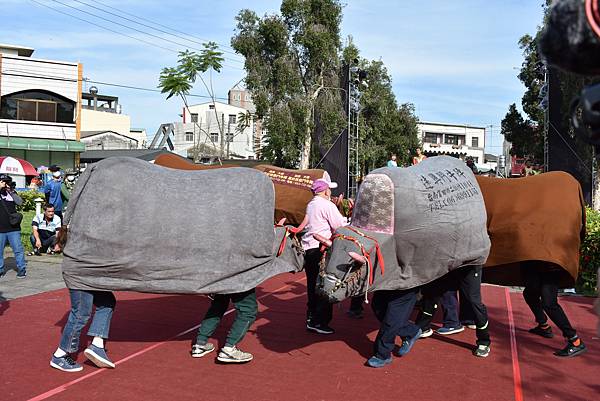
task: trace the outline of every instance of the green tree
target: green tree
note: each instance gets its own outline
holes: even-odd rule
[[[540,150],[539,144],[540,140],[535,135],[540,131],[530,125],[532,124],[525,120],[517,109],[516,104],[512,103],[509,107],[509,111],[501,122],[501,127],[502,133],[507,141],[511,142],[512,146],[511,153],[520,157],[523,157],[533,155]],[[541,157],[543,158],[543,137],[541,138],[542,144],[541,149],[542,153]]]
[[[545,83],[545,67],[537,49],[537,38],[525,34],[518,42],[524,58],[518,77],[526,89],[521,101],[522,107],[527,117],[525,120],[518,111],[515,104],[510,105],[507,113],[502,121],[501,132],[512,145],[511,154],[529,158],[538,163],[542,163],[544,156],[544,119],[545,111],[540,105],[540,94]]]
[[[215,103],[215,97],[214,90],[212,86],[212,72],[220,72],[224,58],[218,49],[218,45],[213,42],[203,43],[204,49],[198,54],[188,50],[179,53],[178,65],[175,67],[167,67],[163,68],[159,77],[159,87],[162,93],[167,94],[167,99],[176,96],[180,97],[183,102],[186,109],[190,112],[189,105],[187,97],[197,80],[199,79],[210,96],[214,105]],[[197,120],[195,124],[200,133],[204,133],[204,141],[201,143],[200,135],[195,135],[194,148],[194,161],[197,162],[201,153],[205,153],[207,149],[206,140],[210,141],[214,151],[218,147],[212,140],[208,132],[202,128]],[[224,128],[219,120],[216,105],[214,111],[221,138],[224,138]],[[224,144],[222,139],[219,154],[221,158],[223,156]],[[208,82],[202,74],[209,73]]]
[[[342,15],[341,4],[336,0],[283,0],[278,15],[265,15],[262,19],[254,12],[247,9],[240,11],[236,18],[237,26],[231,42],[233,48],[245,57],[246,87],[252,92],[258,118],[262,119],[267,129],[267,143],[263,150],[263,156],[278,166],[308,168],[311,154],[315,115],[320,113],[321,121],[327,132],[339,132],[342,127],[343,118],[339,93],[329,93],[325,87],[339,87],[339,54],[341,46],[339,32]],[[331,110],[337,107],[336,117],[331,118]],[[322,91],[328,94],[321,97]]]

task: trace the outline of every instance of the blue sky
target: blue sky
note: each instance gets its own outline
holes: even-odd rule
[[[399,102],[413,102],[420,120],[484,126],[493,125],[486,139],[486,152],[496,154],[501,152],[500,122],[512,102],[519,104],[524,88],[516,77],[523,58],[516,42],[525,33],[534,33],[542,17],[541,0],[431,0],[426,2],[415,0],[345,0],[342,34],[345,39],[350,34],[364,58],[382,60],[392,76],[393,88]],[[187,34],[176,34],[200,42],[211,40],[228,46],[235,27],[234,19],[240,9],[249,8],[261,15],[278,12],[280,0],[241,1],[237,0],[208,1],[204,0],[80,0],[0,0],[2,19],[0,26],[0,42],[36,48],[34,57],[83,62],[85,77],[95,81],[155,89],[161,68],[176,65],[177,51],[185,47],[159,39],[164,38],[197,48],[201,45],[138,25],[82,4],[88,3],[100,8],[109,6],[112,13],[127,12],[126,17],[148,25],[153,24],[138,18],[154,21]],[[180,120],[181,104],[176,100],[166,101],[160,93],[120,88],[95,83],[101,93],[119,96],[124,112],[131,116],[132,126],[146,128],[151,137],[161,123]],[[244,76],[242,57],[225,52],[225,67],[220,74],[213,76],[216,96],[226,97],[227,90]],[[156,35],[152,37],[78,11],[77,8]],[[91,24],[57,12],[48,7],[88,20]],[[193,92],[205,96],[206,91],[198,85]],[[126,37],[104,29],[100,26],[132,36]],[[162,46],[166,49],[148,45],[133,38]],[[223,47],[226,52],[234,52],[229,47]],[[193,103],[204,101],[197,97]]]

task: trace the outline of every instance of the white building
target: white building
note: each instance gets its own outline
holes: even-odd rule
[[[128,136],[138,141],[138,148],[143,149],[141,148],[146,149],[148,146],[148,142],[147,133],[145,128],[130,128],[129,134]]]
[[[254,159],[256,155],[254,148],[254,133],[256,128],[254,120],[250,117],[249,125],[240,132],[239,127],[239,118],[248,115],[249,111],[243,108],[219,102],[208,102],[188,107],[189,111],[184,108],[182,116],[184,121],[173,124],[174,136],[172,140],[174,148],[173,152],[185,157],[193,158],[196,151],[203,156],[219,155],[222,150],[222,157],[227,158]]]
[[[472,157],[474,161],[477,165],[483,165],[485,161],[484,153],[485,141],[485,127],[427,122],[419,122],[418,127],[419,137],[421,141],[423,153],[428,156],[445,155],[453,156],[464,160],[468,157]]]
[[[63,168],[74,168],[78,163],[79,153],[84,150],[84,145],[80,142],[82,65],[78,63],[31,58],[34,49],[16,46],[0,44],[0,154],[27,160],[35,166],[56,164]]]

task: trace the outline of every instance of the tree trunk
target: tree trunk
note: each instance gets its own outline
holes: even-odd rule
[[[599,211],[600,211],[600,179],[598,179],[597,175],[597,171],[594,175],[595,181],[593,184],[594,189],[594,193],[592,201],[592,206],[594,210]]]
[[[310,121],[312,116],[311,112],[305,122],[305,127],[306,131],[305,134],[304,145],[301,156],[300,169],[304,170],[309,168],[310,156],[312,141],[312,137],[311,126]]]

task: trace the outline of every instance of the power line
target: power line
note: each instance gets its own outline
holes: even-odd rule
[[[144,91],[149,92],[162,93],[161,90],[157,89],[146,88],[122,84],[112,83],[99,81],[95,81],[88,78],[83,78],[82,81],[85,82],[97,84],[128,89]],[[32,75],[28,74],[6,73],[6,72],[1,74],[4,75],[20,77],[39,79],[49,79],[72,82],[78,82],[78,79],[70,79],[62,77],[51,76],[47,75]],[[185,96],[192,97],[213,99],[211,96],[207,95],[192,94],[188,94]],[[220,97],[214,97],[215,100],[229,100],[228,98]],[[12,70],[10,71],[21,72],[18,70]]]
[[[70,8],[79,12],[95,17],[99,19],[134,31],[160,40],[180,46],[184,48],[188,48],[199,51],[204,50],[190,46],[187,46],[186,44],[174,41],[167,38],[162,37],[130,26],[101,16],[81,9],[67,4],[61,1],[57,0],[49,0],[55,3],[59,4],[65,7]],[[223,58],[231,61],[240,62],[239,60],[233,60],[223,57]],[[237,68],[236,66],[231,68]]]
[[[94,3],[102,5],[103,8],[114,10],[122,14],[128,15],[140,20],[142,20],[150,23],[154,25],[145,24],[106,10],[80,0],[72,0],[78,3],[83,4],[87,6],[117,17],[134,23],[143,26],[153,29],[157,31],[171,35],[190,42],[202,45],[209,40],[196,37],[188,33],[182,32],[161,24],[155,21],[150,20],[131,13],[126,12],[118,8],[107,5],[97,1]],[[222,49],[223,52],[233,55],[237,57],[241,57],[234,49],[229,46],[213,41],[222,48],[228,48],[235,51],[229,51]],[[186,37],[156,28],[157,26],[188,36]],[[240,60],[231,60],[242,63],[244,62]],[[195,38],[200,41],[187,38],[189,37]]]
[[[77,16],[62,10],[57,9],[53,7],[35,0],[29,0],[38,5],[49,9],[57,13],[69,16],[73,18],[95,26],[113,33],[135,40],[151,46],[165,50],[172,53],[179,54],[179,51],[159,45],[131,35],[109,28],[86,19]],[[229,65],[223,63],[223,66],[239,70],[243,70],[243,69]]]
[[[202,45],[204,45],[204,43],[191,40],[181,36],[173,34],[163,30],[154,27],[150,25],[141,23],[129,18],[118,15],[118,14],[103,10],[102,9],[88,3],[78,0],[71,0],[100,11],[134,23],[157,31],[169,35],[188,41]],[[204,49],[201,49],[177,42],[171,41],[144,31],[138,30],[128,25],[119,23],[114,21],[80,9],[80,8],[69,6],[59,1],[51,0],[68,7],[70,7],[80,12],[85,13],[115,24],[161,39],[184,47],[188,47],[194,50],[201,51]],[[243,61],[224,57],[227,60],[243,64]],[[225,53],[225,50],[221,51]]]
[[[83,81],[87,82],[92,83],[110,86],[123,88],[151,92],[155,92],[162,93],[160,90],[133,86],[113,83],[109,83],[105,82],[91,80],[87,78],[84,78]],[[207,95],[189,94],[185,96],[191,97],[206,98],[212,99],[212,97]],[[214,99],[223,100],[229,100],[228,98],[218,97],[214,97]]]
[[[170,52],[177,53],[175,50],[158,45],[130,35],[111,29],[95,23],[86,19],[82,18],[61,10],[59,10],[48,5],[40,2],[36,0],[29,0],[41,6],[45,7],[54,11],[60,14],[63,14],[95,26],[108,31],[139,41],[148,45],[163,49]]]

